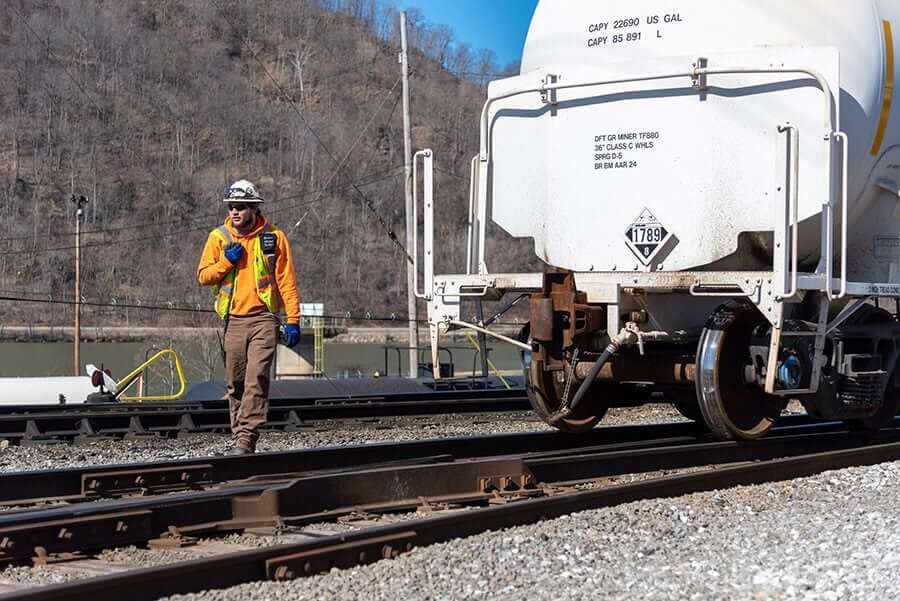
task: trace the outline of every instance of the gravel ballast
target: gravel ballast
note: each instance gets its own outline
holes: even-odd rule
[[[495,599],[631,599],[816,600],[879,600],[900,598],[900,508],[900,466],[899,462],[872,467],[847,469],[786,482],[689,495],[680,498],[636,502],[422,548],[392,561],[285,583],[256,582],[224,590],[172,597],[172,601],[212,601],[314,599],[432,600]],[[204,435],[176,440],[94,442],[86,446],[14,447],[0,450],[0,470],[42,468],[44,461],[54,466],[125,462],[200,456],[224,451],[232,444],[226,435]],[[429,418],[427,424],[391,426],[390,422],[317,432],[265,433],[259,450],[269,450],[548,429],[526,414],[493,419]],[[191,554],[181,550],[159,552],[131,547],[103,552],[98,559],[125,565],[154,565],[187,559]],[[665,422],[681,419],[665,405],[611,411],[603,425]],[[51,583],[89,575],[13,566],[0,572],[0,582]],[[290,539],[233,535],[222,542],[247,546],[262,546]],[[356,528],[355,524],[316,525],[318,532],[333,532]],[[415,518],[415,514],[392,516],[390,520]]]
[[[422,548],[396,560],[286,583],[252,583],[226,590],[172,597],[172,601],[214,601],[304,599],[416,600],[517,599],[709,600],[880,600],[900,598],[900,508],[900,462],[873,467],[848,469],[783,483],[738,488],[671,499],[636,502]]]
[[[345,427],[330,427],[319,430],[263,433],[258,444],[258,451],[262,452],[335,446],[520,432],[551,431],[550,427],[529,412],[512,414],[431,416],[417,420],[391,418],[370,422],[361,422]],[[222,434],[194,434],[181,438],[148,438],[129,440],[99,440],[76,445],[62,444],[27,446],[6,445],[0,448],[0,473],[7,472],[182,459],[222,454],[233,446],[230,436]],[[668,405],[648,405],[643,407],[611,410],[602,423],[606,426],[673,421],[683,421],[680,415]]]

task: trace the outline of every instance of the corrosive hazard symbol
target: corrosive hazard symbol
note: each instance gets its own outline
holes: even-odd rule
[[[632,251],[644,265],[649,265],[652,260],[669,239],[671,234],[656,218],[649,209],[644,208],[640,215],[628,228],[625,233],[626,243]]]

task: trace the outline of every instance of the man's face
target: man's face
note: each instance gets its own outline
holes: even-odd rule
[[[252,226],[255,220],[256,210],[255,204],[243,202],[229,202],[227,205],[229,217],[234,227],[238,229],[243,229]]]

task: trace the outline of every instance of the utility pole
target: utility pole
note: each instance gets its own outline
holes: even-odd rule
[[[414,228],[418,226],[413,220],[413,205],[412,192],[413,188],[412,173],[412,151],[409,91],[409,70],[407,36],[407,20],[405,11],[400,13],[401,52],[400,59],[402,71],[402,87],[404,142],[405,207],[406,215],[406,248],[413,251]],[[409,378],[415,378],[418,374],[417,362],[418,338],[417,306],[415,292],[417,275],[411,262],[407,261],[407,286],[409,357]],[[435,370],[439,370],[439,366],[434,366]]]
[[[73,194],[70,200],[76,205],[75,244],[75,313],[74,317],[75,321],[74,328],[74,367],[73,376],[80,376],[80,350],[81,328],[81,298],[80,275],[81,230],[80,225],[83,214],[83,207],[88,201],[84,195],[77,197]]]

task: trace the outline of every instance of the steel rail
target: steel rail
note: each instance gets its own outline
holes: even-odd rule
[[[900,444],[900,430],[890,430],[874,436],[857,433],[836,433],[774,437],[753,443],[717,442],[620,450],[571,449],[569,456],[552,452],[553,457],[511,455],[456,461],[434,461],[302,476],[286,474],[237,482],[218,489],[147,498],[143,497],[0,514],[0,562],[23,561],[36,557],[91,552],[99,549],[159,541],[178,543],[192,537],[263,527],[297,527],[360,512],[395,512],[448,503],[484,504],[547,494],[550,487],[619,475],[755,461],[868,446],[873,440]]]
[[[26,601],[131,599],[142,600],[232,586],[256,580],[285,580],[368,563],[397,556],[416,547],[557,517],[578,511],[607,507],[644,499],[669,497],[742,485],[752,485],[813,475],[826,470],[875,464],[900,459],[900,442],[887,443],[718,468],[555,496],[532,499],[411,522],[405,522],[325,537],[315,540],[144,569],[64,584],[42,587],[0,596],[0,600],[15,599]],[[731,444],[751,448],[757,444]]]
[[[507,454],[559,451],[565,453],[575,445],[582,447],[631,443],[650,444],[676,440],[693,441],[704,434],[704,429],[693,422],[668,424],[598,428],[575,438],[553,431],[370,444],[359,446],[329,447],[231,457],[220,456],[168,461],[92,466],[21,472],[0,473],[0,505],[19,505],[28,503],[58,501],[81,501],[139,493],[167,492],[286,472],[296,473],[343,469],[381,463],[445,456],[461,459]],[[794,420],[797,425],[807,422]]]
[[[138,405],[84,405],[62,409],[58,407],[30,407],[18,413],[0,414],[0,438],[21,444],[37,444],[51,442],[78,441],[151,435],[172,436],[182,433],[225,432],[230,431],[228,407],[223,403]],[[289,403],[283,402],[270,404],[266,429],[291,431],[311,426],[314,422],[371,418],[427,416],[431,415],[526,411],[531,409],[523,390],[514,395],[483,397],[393,401],[382,398]]]

